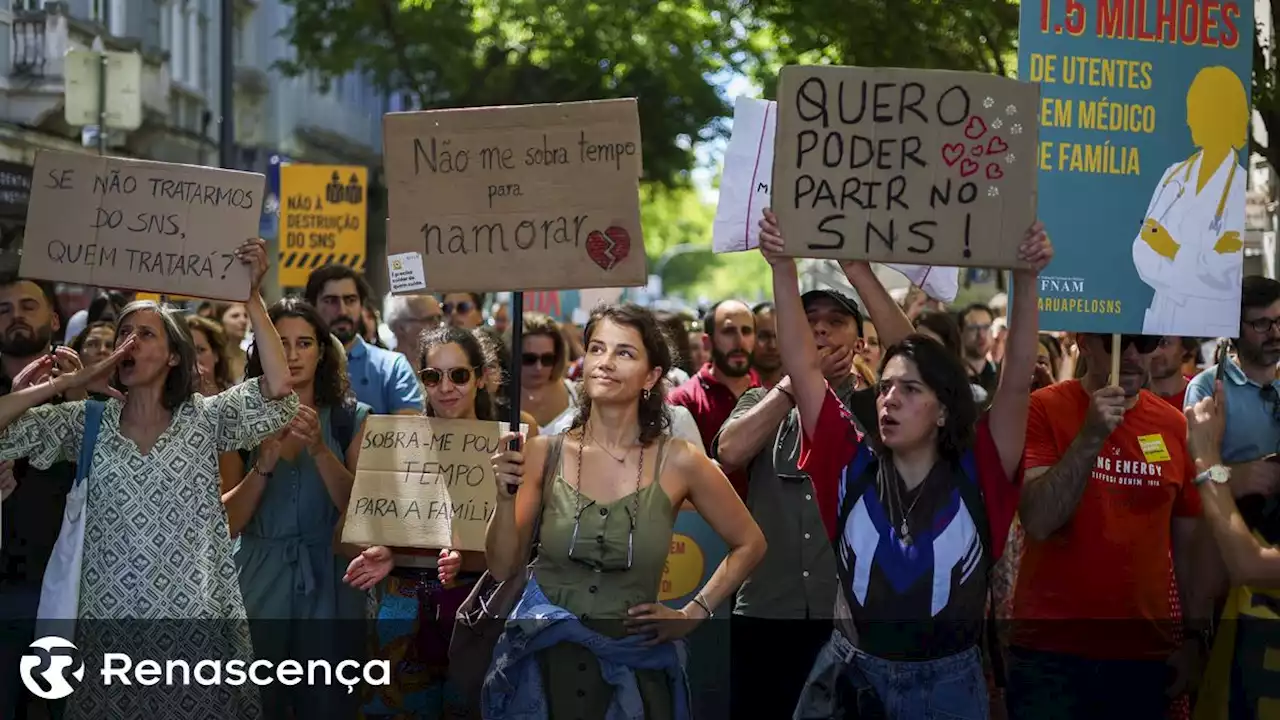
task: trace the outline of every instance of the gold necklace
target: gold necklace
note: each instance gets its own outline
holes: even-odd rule
[[[616,456],[601,444],[595,441],[593,435],[588,428],[584,426],[584,433],[585,439],[589,441],[619,464],[624,464],[630,453],[634,447],[627,448],[622,457]]]

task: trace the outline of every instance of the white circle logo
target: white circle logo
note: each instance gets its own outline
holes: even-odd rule
[[[56,701],[71,695],[83,680],[85,669],[77,647],[63,638],[47,635],[33,642],[20,660],[20,674],[24,685],[33,694],[43,699]]]

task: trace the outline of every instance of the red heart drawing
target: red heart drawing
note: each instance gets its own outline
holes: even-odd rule
[[[979,164],[975,161],[969,158],[964,158],[961,163],[961,177],[967,177],[977,172],[979,168]]]
[[[1003,178],[1003,170],[997,163],[989,163],[986,168],[986,178],[992,180],[997,180]]]
[[[998,136],[993,136],[986,147],[987,154],[992,155],[1003,152],[1008,149],[1008,144]]]
[[[962,156],[964,152],[964,147],[963,143],[957,143],[953,144],[944,144],[942,151],[942,157],[948,166],[953,166]]]
[[[987,130],[987,126],[984,120],[978,116],[971,116],[968,123],[965,128],[964,133],[967,138],[976,140],[984,135]]]
[[[984,148],[982,144],[977,144],[972,147],[971,152],[972,156],[978,157],[982,156],[984,152]]]
[[[602,233],[597,230],[590,233],[587,240],[586,249],[589,256],[598,266],[607,271],[611,270],[623,261],[628,256],[630,247],[630,240],[628,232],[623,228],[615,226],[611,226]]]

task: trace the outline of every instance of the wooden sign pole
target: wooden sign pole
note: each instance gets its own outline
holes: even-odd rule
[[[1112,338],[1111,367],[1110,370],[1111,386],[1119,387],[1120,364],[1122,349],[1122,335],[1113,333]]]

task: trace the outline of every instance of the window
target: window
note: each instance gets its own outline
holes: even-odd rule
[[[159,22],[159,36],[160,48],[167,52],[171,52],[173,47],[173,26],[171,10],[168,4],[162,0],[157,0],[157,15]]]
[[[197,56],[198,76],[199,87],[203,90],[211,90],[210,68],[209,25],[208,16],[200,14],[198,20],[198,41],[195,49]]]
[[[184,13],[186,24],[186,39],[185,50],[187,54],[185,82],[189,85],[197,86],[200,80],[199,76],[200,70],[200,57],[203,49],[201,41],[199,25],[200,18],[199,7],[194,1],[188,0]]]
[[[180,82],[186,77],[186,62],[187,52],[186,25],[183,15],[180,2],[175,2],[170,5],[170,13],[172,33],[172,43],[169,49],[172,67],[172,77]]]

